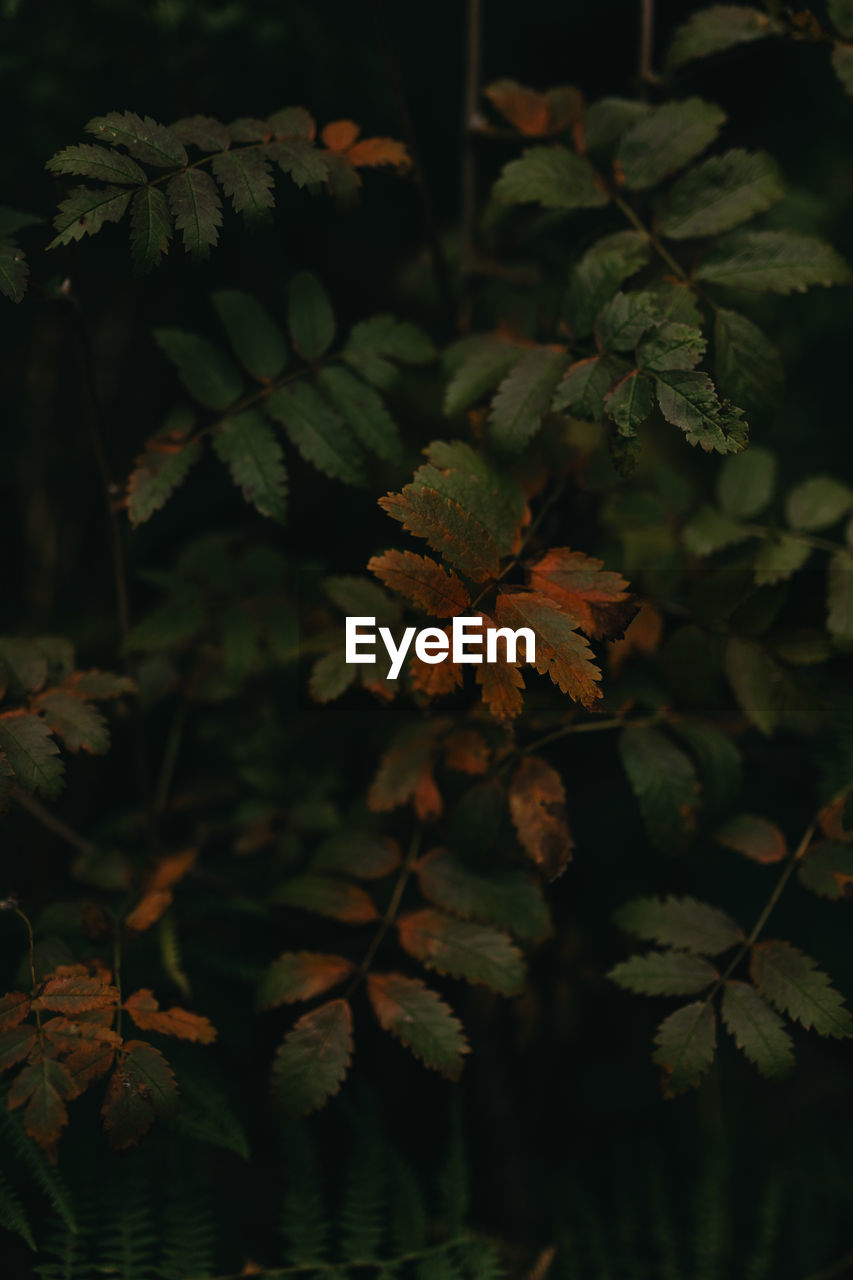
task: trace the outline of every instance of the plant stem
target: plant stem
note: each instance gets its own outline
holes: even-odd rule
[[[31,980],[31,993],[34,998],[37,985],[36,978],[34,956],[34,936],[31,922],[23,910],[16,905],[13,912],[22,920],[26,927],[28,936],[29,960]],[[39,1042],[42,1043],[42,1030],[40,1010],[34,1009]]]
[[[368,973],[374,958],[382,942],[395,921],[405,889],[412,872],[419,853],[424,827],[419,823],[414,830],[408,851],[401,868],[387,907],[365,955],[345,994],[345,999],[349,999]]]
[[[641,93],[645,98],[649,84],[656,82],[657,78],[652,71],[652,59],[654,36],[654,0],[640,0],[639,44],[638,55],[638,80]]]
[[[798,531],[783,530],[784,537],[807,546],[813,549],[826,551],[832,553],[843,551],[849,552],[850,548],[844,544]],[[743,530],[753,536],[767,540],[777,536],[777,531],[768,526],[749,524],[743,524]]]
[[[659,714],[645,717],[629,718],[616,716],[611,718],[573,723],[556,730],[535,740],[519,750],[518,754],[522,756],[530,754],[551,743],[569,735],[630,727],[646,728],[660,724],[662,718]]]
[[[466,0],[465,73],[463,93],[461,150],[461,175],[460,260],[463,272],[467,271],[474,254],[474,231],[477,197],[477,176],[476,139],[480,91],[482,48],[482,0]]]
[[[549,496],[543,503],[537,515],[530,525],[524,536],[517,552],[502,570],[498,577],[488,582],[469,607],[475,608],[488,592],[504,579],[519,562],[529,543],[535,535],[547,514],[565,490],[565,480],[561,480],[554,488]]]
[[[44,828],[84,855],[92,855],[98,848],[95,843],[80,835],[48,809],[29,793],[16,789],[14,796],[16,803],[33,817]]]

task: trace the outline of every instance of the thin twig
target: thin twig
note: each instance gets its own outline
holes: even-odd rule
[[[460,261],[464,272],[474,257],[474,231],[477,197],[477,174],[476,139],[479,111],[482,47],[482,0],[466,0],[465,69],[462,115],[461,161]]]
[[[176,763],[188,715],[189,703],[182,697],[179,702],[170,726],[164,750],[154,798],[154,807],[157,814],[165,813],[167,805]]]
[[[540,527],[545,517],[565,491],[566,481],[562,479],[554,488],[548,498],[544,501],[535,518],[531,523],[524,536],[517,552],[504,568],[496,579],[491,579],[474,600],[470,606],[473,610],[487,593],[499,583],[516,567],[530,542]]]
[[[418,824],[413,833],[409,849],[401,868],[387,907],[364,957],[345,994],[345,999],[349,999],[366,976],[381,944],[395,920],[406,887],[418,857],[423,833],[422,825]]]
[[[652,727],[660,724],[662,718],[659,714],[645,717],[630,718],[617,716],[605,719],[580,722],[574,722],[539,738],[519,749],[518,754],[522,756],[530,754],[555,741],[567,736],[582,733],[605,731],[631,727],[642,728]]]
[[[640,0],[639,44],[638,53],[638,81],[641,94],[645,97],[649,85],[657,82],[658,78],[652,70],[652,61],[654,37],[654,0]]]
[[[44,828],[84,855],[90,855],[96,852],[97,848],[96,844],[82,836],[43,805],[29,793],[16,788],[14,795],[15,802],[33,817]]]

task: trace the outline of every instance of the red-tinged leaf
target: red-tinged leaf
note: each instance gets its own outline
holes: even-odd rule
[[[455,1081],[462,1072],[463,1056],[470,1051],[461,1024],[444,1001],[422,981],[396,973],[370,974],[367,981],[368,995],[381,1027],[395,1036],[425,1064]]]
[[[513,778],[509,791],[509,809],[520,841],[526,852],[541,867],[547,879],[552,880],[562,873],[571,857],[573,844],[568,825],[565,790],[557,772],[541,757],[530,755],[523,759]]]
[[[14,1080],[7,1096],[10,1111],[24,1106],[24,1124],[29,1135],[47,1151],[52,1152],[68,1119],[66,1102],[77,1096],[77,1088],[74,1081],[64,1066],[55,1059],[43,1056],[40,1060],[24,1067]]]
[[[58,967],[42,986],[39,996],[33,1000],[33,1009],[47,1010],[72,1016],[84,1011],[113,1007],[118,1001],[118,990],[99,976],[92,976],[83,965],[64,965]]]
[[[154,891],[171,889],[177,883],[185,877],[195,864],[198,854],[198,848],[191,848],[166,856],[158,861],[148,878],[146,887],[149,892]]]
[[[516,590],[499,593],[497,603],[497,619],[499,626],[532,627],[536,637],[536,670],[541,674],[547,674],[560,690],[590,709],[603,694],[597,684],[601,673],[594,663],[591,649],[575,627],[573,620],[565,615],[548,597],[538,592]]]
[[[131,523],[136,526],[148,520],[157,510],[161,509],[174,492],[183,482],[192,467],[202,454],[200,441],[185,438],[187,433],[173,430],[150,439],[143,453],[135,459],[134,468],[128,479],[126,505]]]
[[[496,720],[505,722],[514,718],[520,714],[523,708],[523,700],[521,692],[525,687],[523,676],[518,668],[508,663],[499,661],[493,664],[482,664],[477,667],[476,680],[481,687],[483,701]]]
[[[477,582],[497,576],[499,569],[499,556],[497,546],[491,534],[458,503],[429,488],[409,483],[400,494],[391,494],[379,499],[379,505],[414,536],[424,538],[431,547],[459,569],[465,576]]]
[[[162,1011],[150,990],[140,989],[125,1000],[123,1007],[140,1029],[204,1044],[211,1044],[216,1038],[216,1029],[207,1017],[195,1014],[178,1007]]]
[[[850,791],[844,791],[829,802],[821,809],[818,820],[821,831],[829,840],[842,843],[850,842],[853,838],[853,832],[844,822],[850,800]]]
[[[365,889],[348,881],[330,876],[308,873],[291,878],[275,888],[271,895],[271,900],[280,904],[314,912],[350,924],[365,924],[376,920],[379,914],[372,899]]]
[[[634,653],[649,656],[657,652],[663,637],[663,617],[653,605],[643,602],[639,611],[629,624],[623,636],[608,645],[608,662],[610,670],[614,677],[619,675],[626,660]]]
[[[321,131],[321,141],[328,150],[339,153],[344,153],[351,147],[356,140],[360,132],[360,127],[348,118],[328,123]]]
[[[665,1097],[673,1097],[696,1086],[711,1065],[716,1051],[716,1015],[709,1001],[696,1001],[676,1011],[665,1019],[658,1028],[654,1060],[663,1070],[662,1086]]]
[[[344,999],[336,999],[320,1006],[301,1017],[286,1036],[276,1054],[272,1072],[273,1092],[285,1110],[298,1114],[306,1114],[323,1106],[329,1097],[337,1093],[349,1067],[353,1046],[351,1008]]]
[[[378,136],[359,140],[347,150],[345,158],[353,168],[390,166],[402,173],[407,171],[411,165],[411,159],[404,143],[390,138]]]
[[[401,860],[400,849],[397,841],[389,837],[353,830],[343,830],[330,837],[319,846],[311,861],[311,870],[316,872],[342,874],[365,880],[381,879],[399,867]]]
[[[397,925],[400,944],[406,952],[430,969],[475,983],[481,983],[502,994],[510,996],[518,994],[524,986],[524,967],[521,954],[505,933],[489,927],[454,918],[439,911],[427,908],[409,914],[399,919]]]
[[[452,570],[447,570],[429,557],[391,550],[380,556],[373,556],[367,566],[386,586],[402,595],[427,612],[440,617],[451,617],[463,612],[470,603],[469,591]]]
[[[22,1022],[29,1015],[31,1002],[30,996],[21,992],[13,991],[8,993],[0,999],[0,1032],[8,1030]]]
[[[436,820],[441,816],[443,809],[443,802],[431,769],[427,768],[423,770],[419,778],[413,797],[413,806],[417,817],[423,822],[428,822]]]
[[[427,699],[449,695],[463,684],[463,669],[461,665],[453,662],[449,656],[440,663],[424,663],[413,650],[409,662],[409,671],[413,688]],[[452,651],[452,628],[443,628],[448,638],[448,656]]]
[[[299,952],[285,952],[268,966],[259,984],[256,1003],[259,1009],[268,1009],[287,1003],[307,1000],[338,985],[353,973],[354,967],[350,960],[334,954],[323,954],[303,951]]]
[[[73,1080],[78,1093],[82,1093],[93,1083],[105,1075],[113,1067],[117,1050],[121,1044],[121,1038],[117,1036],[113,1041],[94,1037],[91,1041],[82,1041],[79,1047],[65,1057],[64,1066]]]
[[[525,87],[510,79],[503,79],[491,85],[483,91],[498,112],[525,136],[540,137],[566,130],[581,117],[582,99],[578,90],[570,86],[564,86],[541,93]]]
[[[124,1045],[109,1081],[102,1112],[109,1143],[113,1149],[120,1150],[130,1147],[149,1129],[157,1117],[169,1115],[177,1106],[177,1088],[174,1076],[164,1056],[153,1046],[143,1041],[128,1041]]]
[[[148,929],[161,918],[172,902],[173,896],[171,890],[163,889],[147,892],[129,913],[124,921],[125,927],[135,932],[142,932]]]
[[[727,821],[714,835],[717,842],[759,863],[770,864],[783,860],[788,854],[787,842],[783,833],[777,826],[765,818],[751,814],[739,814]]]
[[[382,758],[378,771],[368,792],[368,808],[374,812],[380,812],[392,809],[414,799],[424,773],[431,775],[438,739],[447,722],[442,720],[411,726],[396,735],[389,749]]]
[[[72,751],[85,750],[94,754],[103,754],[109,747],[109,733],[105,719],[98,710],[81,698],[60,688],[47,690],[33,698],[32,707],[42,715],[50,730],[62,739],[67,749]]]
[[[121,1037],[107,1025],[103,1025],[99,1022],[68,1018],[60,1015],[49,1019],[43,1023],[43,1033],[55,1050],[61,1056],[92,1048],[99,1044],[117,1047],[121,1042]]]
[[[455,771],[476,775],[487,772],[491,753],[489,746],[482,734],[473,729],[462,729],[453,733],[444,743],[445,759],[447,767]]]
[[[36,1031],[34,1027],[29,1024],[14,1026],[0,1034],[0,1070],[5,1070],[28,1057],[36,1042]]]
[[[574,621],[574,625],[595,639],[622,635],[635,610],[627,591],[628,583],[617,573],[603,570],[603,562],[567,548],[552,548],[530,568],[530,585],[553,601]]]

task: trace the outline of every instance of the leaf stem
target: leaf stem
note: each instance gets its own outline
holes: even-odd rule
[[[390,899],[382,918],[364,957],[346,991],[344,998],[348,1000],[367,975],[374,958],[381,944],[394,922],[401,903],[404,892],[418,857],[423,834],[423,826],[419,823],[414,830],[408,851],[402,865]]]
[[[31,977],[31,994],[35,998],[37,983],[36,978],[34,954],[34,936],[31,921],[24,911],[16,905],[13,909],[15,914],[24,922],[27,930],[30,973]],[[39,1043],[43,1044],[42,1035],[41,1013],[39,1009],[34,1009]]]

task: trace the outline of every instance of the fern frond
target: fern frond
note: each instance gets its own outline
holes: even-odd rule
[[[426,1241],[427,1209],[421,1189],[409,1164],[394,1154],[389,1161],[391,1187],[390,1240],[393,1248],[401,1254],[411,1253],[423,1248]]]
[[[38,1252],[40,1258],[48,1257],[52,1261],[40,1261],[33,1271],[43,1280],[90,1280],[95,1268],[95,1229],[99,1218],[98,1207],[92,1198],[78,1206],[77,1229],[72,1231],[55,1211],[50,1214],[43,1236],[39,1241]]]
[[[160,1263],[156,1273],[163,1280],[192,1280],[213,1274],[216,1266],[216,1227],[210,1188],[196,1178],[188,1179],[181,1169],[170,1181],[169,1190],[160,1237]]]
[[[722,1280],[726,1273],[725,1263],[727,1259],[731,1225],[730,1218],[730,1192],[728,1162],[722,1136],[718,1136],[711,1146],[695,1189],[693,1213],[693,1248],[695,1280]]]
[[[36,1247],[30,1224],[23,1206],[15,1190],[2,1174],[0,1174],[0,1227],[17,1234],[23,1239],[33,1251]]]
[[[388,1154],[375,1109],[369,1107],[352,1116],[353,1140],[345,1193],[341,1213],[341,1256],[343,1261],[357,1263],[374,1260],[378,1257],[383,1240],[388,1204]]]
[[[756,1214],[755,1241],[744,1270],[744,1280],[772,1280],[777,1254],[777,1244],[779,1239],[781,1218],[785,1197],[785,1190],[782,1178],[774,1171],[762,1191],[760,1203]]]
[[[73,1233],[78,1228],[68,1189],[60,1173],[48,1160],[41,1149],[28,1135],[18,1112],[9,1113],[3,1097],[0,1101],[0,1137],[17,1160],[24,1165],[32,1180],[48,1201],[67,1229]]]
[[[114,1182],[104,1208],[104,1218],[100,1233],[99,1265],[101,1270],[125,1280],[151,1280],[155,1270],[155,1247],[157,1236],[153,1220],[148,1179],[144,1170],[137,1165],[128,1165]]]
[[[285,1130],[285,1148],[287,1163],[287,1186],[283,1197],[279,1228],[284,1241],[283,1262],[293,1265],[323,1261],[325,1256],[330,1229],[316,1154],[304,1126],[294,1123]]]
[[[449,1234],[456,1234],[463,1226],[468,1216],[470,1199],[469,1184],[469,1171],[464,1140],[461,1112],[457,1104],[451,1113],[447,1154],[438,1179],[439,1216],[443,1226]]]
[[[171,1064],[175,1073],[180,1094],[180,1106],[174,1117],[173,1124],[176,1130],[186,1138],[230,1151],[245,1160],[250,1158],[249,1143],[245,1128],[233,1108],[230,1100],[220,1082],[212,1075],[209,1063],[197,1061],[179,1050],[172,1054]]]

